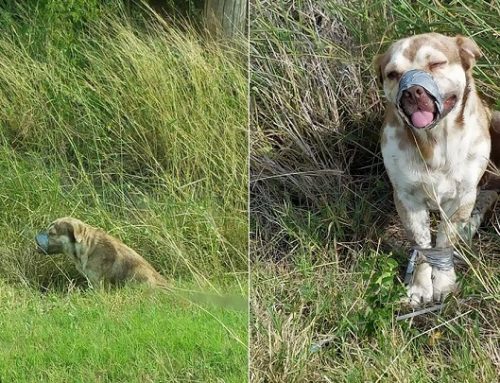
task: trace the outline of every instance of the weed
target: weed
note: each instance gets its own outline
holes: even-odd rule
[[[361,334],[373,335],[392,321],[394,314],[394,308],[398,306],[405,293],[402,284],[395,278],[397,277],[399,264],[392,258],[392,254],[385,255],[376,253],[372,253],[370,257],[364,260],[361,264],[363,279],[367,284],[365,299],[366,304],[361,313],[358,313],[359,320],[357,322],[361,323],[363,327]]]

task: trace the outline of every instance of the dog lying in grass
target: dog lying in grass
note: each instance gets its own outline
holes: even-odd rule
[[[480,194],[480,201],[473,212],[478,192],[478,185],[488,165],[493,138],[493,160],[500,150],[498,128],[500,118],[486,107],[476,91],[472,71],[475,62],[481,55],[479,47],[473,40],[462,36],[450,37],[435,33],[428,33],[399,40],[392,44],[386,53],[375,58],[375,66],[387,100],[386,112],[381,141],[381,146],[384,163],[394,190],[394,199],[398,214],[415,245],[413,253],[416,262],[410,262],[409,269],[415,267],[408,288],[408,295],[411,305],[417,305],[435,300],[439,301],[456,288],[456,277],[453,261],[454,247],[459,237],[471,238],[485,212],[496,202],[497,195],[494,191]],[[441,218],[434,249],[432,245],[429,213],[430,209],[440,211]]]
[[[47,231],[36,235],[37,251],[47,254],[56,254],[61,253],[70,257],[75,264],[78,271],[86,277],[92,287],[103,285],[118,285],[127,282],[135,282],[144,283],[153,287],[167,287],[167,282],[143,257],[114,237],[75,218],[65,217],[56,220],[50,224]]]

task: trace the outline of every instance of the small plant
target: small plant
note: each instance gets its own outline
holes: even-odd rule
[[[373,334],[376,330],[390,322],[393,316],[393,306],[400,300],[404,293],[403,287],[395,278],[398,271],[398,263],[391,257],[392,253],[386,256],[376,253],[367,260],[363,262],[361,266],[364,279],[368,281],[365,297],[366,307],[359,312],[359,320],[363,324],[362,328],[367,335]]]

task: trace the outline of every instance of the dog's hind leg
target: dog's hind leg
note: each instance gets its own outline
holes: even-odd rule
[[[498,199],[498,192],[491,190],[481,190],[478,194],[474,207],[467,225],[463,229],[463,237],[466,241],[470,242],[474,236],[487,215],[493,208],[495,204]]]

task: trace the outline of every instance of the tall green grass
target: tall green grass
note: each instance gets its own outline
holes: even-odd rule
[[[379,150],[379,136],[385,107],[372,66],[373,57],[387,48],[390,42],[412,34],[434,31],[450,35],[461,34],[471,37],[480,45],[484,55],[474,70],[477,86],[490,104],[497,108],[499,66],[497,2],[387,1],[259,1],[253,2],[251,22],[251,100],[252,106],[251,141],[251,298],[252,325],[251,362],[253,382],[292,382],[315,381],[352,382],[419,381],[494,381],[498,373],[498,310],[500,286],[498,275],[499,232],[497,207],[491,220],[471,244],[463,244],[471,264],[459,268],[461,288],[460,298],[474,298],[461,304],[452,298],[444,312],[424,315],[410,321],[396,322],[395,316],[405,309],[394,299],[402,293],[401,278],[409,246],[392,202],[392,193]],[[400,269],[391,269],[389,259],[399,260]],[[325,347],[313,352],[311,346],[324,340]]]
[[[34,253],[33,236],[56,217],[72,215],[110,232],[135,249],[167,276],[203,281],[237,276],[243,287],[246,268],[247,238],[246,206],[247,202],[247,92],[246,59],[242,53],[243,43],[226,46],[206,40],[185,23],[182,31],[149,11],[130,12],[115,1],[99,4],[91,2],[64,4],[52,1],[7,6],[0,10],[0,127],[0,202],[0,277],[36,286],[67,282],[64,276],[76,277],[72,266],[62,258],[46,258]]]

